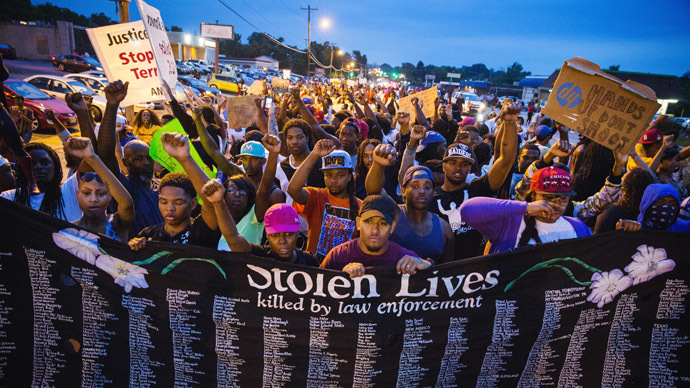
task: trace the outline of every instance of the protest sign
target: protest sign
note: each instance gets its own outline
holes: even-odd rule
[[[273,93],[279,95],[277,96],[281,96],[286,93],[287,93],[290,85],[290,81],[287,79],[283,79],[275,77],[271,79],[271,88]]]
[[[164,150],[161,140],[161,134],[168,132],[172,132],[186,134],[182,126],[176,118],[170,121],[160,129],[155,132],[151,141],[149,154],[153,160],[159,163],[170,172],[185,172],[182,166]],[[211,169],[203,162],[196,149],[191,143],[190,145],[190,153],[195,162],[199,165],[206,174],[212,179],[216,177],[216,168]]]
[[[174,56],[168,38],[159,10],[149,5],[142,0],[136,0],[139,12],[149,37],[150,41],[159,71],[160,77],[172,87],[177,83],[177,69]]]
[[[423,112],[427,119],[431,119],[433,117],[435,108],[434,102],[438,95],[437,87],[435,86],[420,92],[399,99],[398,103],[399,107],[398,111],[407,111],[414,117],[416,110],[411,101],[412,98],[418,98]]]
[[[0,264],[0,385],[11,387],[47,386],[66,387],[90,386],[139,387],[258,387],[265,386],[418,387],[578,387],[680,387],[690,379],[690,286],[690,241],[683,234],[666,232],[627,233],[620,231],[436,266],[411,276],[397,274],[394,267],[367,268],[366,275],[353,279],[341,272],[321,270],[252,256],[192,246],[149,241],[143,250],[133,252],[128,246],[5,199],[0,199]]]
[[[324,77],[324,69],[322,68],[318,68],[318,67],[314,69],[314,76],[317,77]]]
[[[599,66],[579,56],[565,61],[542,113],[598,143],[610,149],[616,148],[620,141],[624,142],[623,148],[629,152],[641,137],[660,106],[652,89],[639,83],[629,80],[624,82],[600,70]]]
[[[245,128],[257,122],[258,112],[258,108],[254,100],[258,97],[256,96],[239,96],[237,97],[226,97],[227,114],[229,128]]]
[[[266,81],[264,80],[255,80],[251,85],[249,88],[247,93],[250,95],[262,96],[265,94],[266,90]]]
[[[134,105],[141,102],[163,100],[165,99],[154,54],[146,31],[142,21],[130,22],[132,23],[117,24],[96,28],[87,29],[87,33],[97,55],[100,60],[107,79],[111,82],[118,80],[129,83],[127,96],[120,105],[125,106]]]
[[[349,87],[354,87],[356,85],[356,81],[351,79],[349,79],[346,81],[346,85]]]

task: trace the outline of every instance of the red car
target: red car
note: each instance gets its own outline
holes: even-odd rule
[[[48,120],[44,112],[46,108],[54,111],[56,116],[70,132],[74,132],[78,131],[78,124],[76,114],[69,108],[65,102],[54,98],[32,85],[19,79],[9,78],[4,83],[4,91],[8,104],[11,106],[15,105],[14,97],[17,95],[24,97],[24,104],[33,111],[35,119],[32,125],[32,130],[42,129],[55,129],[54,123]]]

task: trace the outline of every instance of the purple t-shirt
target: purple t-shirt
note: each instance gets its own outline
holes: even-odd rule
[[[344,266],[350,263],[360,263],[367,267],[390,266],[395,266],[403,256],[407,255],[418,257],[416,253],[404,248],[393,241],[389,241],[387,249],[383,254],[377,255],[368,254],[362,251],[358,243],[360,239],[353,239],[332,249],[321,264],[320,268],[338,270],[342,270]]]

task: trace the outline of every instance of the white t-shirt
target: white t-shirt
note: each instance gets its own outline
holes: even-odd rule
[[[578,237],[574,227],[565,218],[561,217],[554,223],[546,223],[536,220],[536,228],[542,243],[554,242],[566,239],[572,239]],[[515,247],[517,248],[521,236],[526,227],[525,221],[523,217],[519,230],[518,228],[516,243]],[[535,239],[530,239],[527,245],[536,245]]]
[[[78,183],[76,180],[76,175],[73,175],[66,180],[61,187],[61,191],[63,199],[63,210],[65,215],[64,220],[71,222],[75,221],[82,217],[82,212],[78,205],[76,197],[76,192],[78,187]],[[44,198],[44,193],[41,194],[30,196],[30,204],[32,209],[39,210]],[[12,189],[0,193],[0,197],[14,201],[16,189]]]

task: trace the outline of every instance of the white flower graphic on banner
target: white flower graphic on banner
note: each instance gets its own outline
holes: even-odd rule
[[[140,288],[148,288],[148,285],[145,280],[144,275],[149,273],[145,269],[134,264],[130,263],[124,261],[109,255],[100,255],[95,263],[97,267],[111,275],[116,283],[123,287],[128,294],[131,291],[133,287]]]
[[[668,259],[665,249],[645,245],[641,245],[637,247],[638,252],[632,256],[633,262],[626,266],[625,270],[633,279],[633,285],[648,281],[657,276],[673,270],[676,264],[672,259]]]
[[[75,256],[93,265],[94,265],[97,257],[102,254],[99,249],[98,240],[98,236],[84,230],[80,230],[73,228],[69,228],[60,231],[59,233],[52,233],[53,240],[57,246],[71,253]]]
[[[615,269],[609,272],[594,273],[591,279],[592,283],[589,289],[592,289],[592,293],[588,296],[587,301],[594,303],[596,303],[598,308],[602,308],[606,304],[610,302],[620,293],[628,288],[632,285],[633,280],[630,276],[624,275],[620,269]]]
[[[106,254],[100,248],[98,242],[99,236],[84,230],[80,230],[73,228],[68,228],[52,234],[53,240],[57,246],[67,251],[88,263],[95,266],[111,275],[117,284],[123,287],[128,294],[133,287],[140,288],[148,288],[144,275],[148,273],[145,269],[139,266],[122,260]]]

